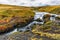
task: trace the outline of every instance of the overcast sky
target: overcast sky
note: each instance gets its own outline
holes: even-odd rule
[[[53,5],[60,5],[60,0],[0,0],[0,4],[7,4],[12,5],[25,6],[40,6]]]

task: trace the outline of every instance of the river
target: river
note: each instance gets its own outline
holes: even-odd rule
[[[31,30],[31,27],[34,27],[31,25],[38,24],[42,24],[43,26],[44,22],[45,21],[40,22],[36,21],[34,21],[30,23],[29,24],[22,28],[17,28],[13,31],[9,33],[6,34],[8,35],[18,31],[23,32],[28,31],[26,30]],[[47,14],[51,15],[50,20],[55,20],[55,19],[56,16],[60,16],[60,15],[58,15],[45,12],[35,12],[34,20],[38,19],[39,18],[43,20],[43,16]],[[55,16],[55,17],[52,17],[53,14]]]

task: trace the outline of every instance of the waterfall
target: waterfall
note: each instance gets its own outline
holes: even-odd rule
[[[34,20],[38,19],[39,18],[43,20],[43,16],[46,14],[50,14],[46,12],[35,12]]]
[[[31,27],[34,27],[31,25],[38,24],[42,24],[43,26],[44,22],[45,21],[41,22],[34,21],[30,23],[29,24],[22,28],[17,28],[13,31],[7,34],[11,34],[15,32],[20,31],[24,32],[28,30],[31,30]],[[53,14],[49,13],[45,12],[35,12],[34,20],[38,19],[39,18],[43,20],[43,16],[46,14],[50,14],[51,15],[50,20],[53,20],[54,22],[55,18],[56,17],[59,16],[60,16],[60,15]],[[54,17],[52,15],[56,16]]]

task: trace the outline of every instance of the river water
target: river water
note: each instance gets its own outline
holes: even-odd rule
[[[17,28],[13,31],[9,33],[6,34],[9,35],[15,32],[19,31],[22,32],[20,31],[24,32],[28,30],[31,30],[31,27],[34,27],[31,25],[38,24],[42,24],[43,26],[44,22],[45,21],[40,22],[36,21],[34,21],[24,27],[22,28]],[[35,12],[34,20],[38,19],[39,18],[43,20],[43,16],[46,14],[57,16],[60,16],[58,15],[45,12]],[[55,17],[50,17],[50,20],[55,20]]]

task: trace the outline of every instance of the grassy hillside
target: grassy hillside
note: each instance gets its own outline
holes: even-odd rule
[[[0,4],[0,32],[5,32],[7,29],[7,31],[12,28],[14,28],[14,25],[17,25],[17,28],[19,24],[20,26],[18,27],[23,27],[29,23],[32,22],[33,18],[34,18],[34,14],[35,14],[32,10],[32,8],[26,7],[13,6],[8,5],[4,5]],[[11,22],[12,21],[14,22]]]
[[[57,6],[45,6],[33,8],[36,10],[42,12],[47,12],[56,14],[60,14],[60,6],[59,5]]]

